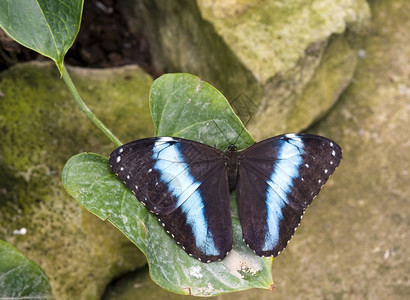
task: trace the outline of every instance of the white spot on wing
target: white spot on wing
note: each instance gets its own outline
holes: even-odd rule
[[[167,142],[176,141],[174,138],[170,137],[161,137],[157,139],[156,145],[159,141],[159,143],[163,143]]]
[[[121,156],[118,156],[116,160],[118,164],[121,160]]]
[[[297,134],[291,133],[293,134],[286,134],[285,136],[290,139],[292,139],[296,141],[301,141],[301,139]]]

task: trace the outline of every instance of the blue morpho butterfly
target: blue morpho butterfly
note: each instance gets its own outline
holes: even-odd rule
[[[210,262],[220,260],[226,256],[232,248],[233,239],[229,199],[230,191],[235,190],[244,242],[259,256],[277,256],[287,245],[299,224],[305,210],[339,164],[342,157],[341,147],[327,138],[309,134],[285,134],[261,141],[238,153],[236,145],[230,145],[225,153],[202,143],[175,137],[154,137],[133,141],[118,148],[110,154],[109,162],[114,172],[149,210],[155,214],[166,230],[187,253],[203,262]]]

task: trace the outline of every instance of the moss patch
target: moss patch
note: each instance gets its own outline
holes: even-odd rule
[[[76,201],[66,194],[60,179],[62,167],[71,156],[84,151],[93,151],[106,155],[115,148],[103,134],[97,130],[81,112],[69,94],[53,63],[30,63],[20,65],[0,74],[0,90],[2,94],[0,105],[0,130],[1,134],[0,157],[0,236],[24,252],[44,269],[51,282],[54,298],[61,299],[95,298],[102,294],[108,282],[120,274],[145,264],[145,257],[118,230],[82,209]],[[120,139],[127,141],[154,134],[149,112],[148,99],[152,79],[136,66],[107,70],[69,69],[71,74],[78,87],[80,93],[91,108]],[[24,227],[28,230],[26,235],[13,235],[13,231]]]

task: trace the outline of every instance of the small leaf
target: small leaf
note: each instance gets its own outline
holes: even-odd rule
[[[41,54],[54,60],[61,73],[62,71],[64,56],[73,43],[80,27],[83,3],[83,0],[58,1],[52,0],[2,0],[0,3],[0,27],[14,39],[19,43]]]
[[[262,288],[269,289],[273,285],[271,270],[272,259],[258,257],[244,244],[235,199],[231,199],[231,206],[234,240],[234,247],[228,256],[220,262],[203,263],[189,256],[165,231],[154,215],[147,210],[114,174],[108,164],[108,159],[97,154],[84,153],[72,157],[64,167],[62,178],[65,188],[79,203],[102,219],[110,222],[125,234],[147,257],[150,267],[151,278],[162,287],[176,293],[200,296],[208,296],[252,288]],[[189,74],[172,74],[163,76],[156,80],[151,89],[151,109],[156,130],[159,135],[179,136],[226,148],[231,143],[237,139],[245,147],[253,143],[252,138],[232,111],[227,101],[218,91],[208,84]]]
[[[6,242],[0,240],[0,299],[52,299],[52,293],[50,284],[43,270],[36,264],[27,258],[15,248]]]
[[[190,74],[181,73],[179,74],[167,74],[162,76],[155,80],[152,86],[150,96],[150,106],[155,129],[156,136],[175,136],[189,139],[204,143],[222,150],[226,150],[229,145],[234,143],[239,149],[246,148],[255,142],[243,125],[238,117],[234,112],[226,99],[218,90],[208,83],[203,81],[199,78]]]

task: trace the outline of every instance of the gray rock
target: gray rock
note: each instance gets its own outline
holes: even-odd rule
[[[219,299],[316,299],[406,299],[410,293],[408,276],[410,269],[409,224],[410,208],[410,63],[410,22],[408,16],[410,1],[372,1],[373,19],[368,36],[354,41],[361,48],[360,58],[352,83],[332,110],[310,131],[330,137],[341,144],[344,156],[341,165],[308,209],[302,223],[286,250],[274,260],[273,269],[276,291],[251,290],[215,297]],[[136,297],[144,295],[153,288],[146,274],[140,274],[134,279],[139,285],[133,287]],[[186,296],[174,296],[159,290],[156,299],[186,299]],[[336,42],[343,44],[343,39]]]
[[[300,131],[319,119],[331,108],[351,79],[356,65],[357,59],[355,45],[349,43],[348,35],[355,36],[367,25],[370,15],[366,0],[322,1],[213,1],[208,0],[188,1],[123,1],[121,3],[131,25],[136,30],[141,30],[148,36],[156,67],[167,72],[189,72],[201,77],[222,91],[230,101],[241,92],[247,94],[260,108],[259,113],[254,116],[249,128],[254,129],[256,139],[260,139],[276,133],[288,131]]]
[[[326,119],[315,127],[316,132],[333,138],[340,143],[344,151],[341,165],[307,212],[298,231],[288,247],[274,262],[274,276],[278,299],[315,299],[406,299],[410,293],[409,275],[410,267],[409,231],[410,197],[410,37],[408,12],[410,8],[410,1],[377,1],[372,4],[373,19],[368,37],[361,40],[360,44],[366,56],[360,60],[352,83]]]

